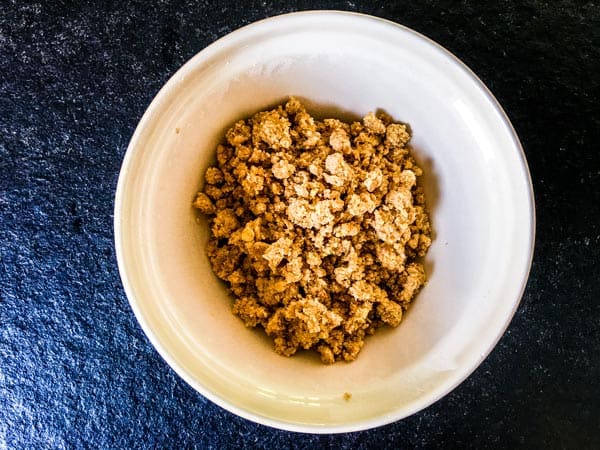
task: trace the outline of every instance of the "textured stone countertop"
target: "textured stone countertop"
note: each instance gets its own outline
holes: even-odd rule
[[[490,2],[374,1],[164,1],[100,2],[76,1],[24,2],[5,0],[0,3],[0,449],[49,448],[297,448],[600,448],[600,3],[573,1],[505,1]],[[190,57],[221,36],[254,20],[300,9],[338,9],[364,12],[402,23],[434,39],[461,58],[488,85],[506,111],[521,138],[533,178],[537,210],[537,239],[531,276],[521,304],[504,337],[483,364],[451,394],[413,417],[375,430],[330,436],[306,435],[274,430],[239,418],[204,399],[176,375],[153,348],[138,325],[122,289],[114,253],[112,216],[116,181],[128,141],[145,108],[168,77]]]

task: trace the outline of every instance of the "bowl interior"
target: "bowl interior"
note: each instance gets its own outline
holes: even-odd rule
[[[434,402],[466,377],[489,352],[506,327],[521,296],[530,263],[533,234],[532,201],[528,171],[513,130],[492,97],[473,75],[440,47],[405,28],[369,17],[336,13],[286,15],[246,27],[210,46],[185,65],[163,88],[140,123],[129,148],[119,183],[115,218],[118,257],[125,288],[140,324],[163,357],[186,381],[215,402],[247,418],[278,427],[308,431],[344,431],[370,427],[402,418]],[[307,101],[310,111],[320,116],[358,117],[380,108],[412,126],[414,154],[425,170],[424,182],[436,238],[425,260],[429,279],[398,329],[381,331],[369,339],[356,362],[323,366],[315,355],[303,354],[288,359],[277,355],[262,332],[248,330],[230,311],[232,301],[212,271],[204,251],[209,229],[190,206],[223,133],[236,120],[284,100],[291,94]],[[344,392],[352,393],[351,400],[344,400]]]

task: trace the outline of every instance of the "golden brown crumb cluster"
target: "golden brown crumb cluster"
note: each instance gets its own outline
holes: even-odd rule
[[[233,311],[250,327],[262,326],[273,339],[277,353],[289,356],[301,349],[316,349],[325,363],[354,360],[363,346],[365,337],[384,324],[397,327],[404,311],[425,281],[424,267],[414,259],[424,255],[431,243],[429,218],[425,208],[423,192],[416,182],[422,171],[411,157],[407,144],[411,136],[405,124],[392,123],[389,115],[368,113],[361,122],[347,124],[335,119],[315,120],[298,100],[291,98],[286,104],[239,121],[226,134],[226,143],[217,147],[217,166],[206,169],[204,190],[197,195],[193,206],[210,217],[212,236],[208,246],[208,255],[217,276],[226,281],[235,297]]]

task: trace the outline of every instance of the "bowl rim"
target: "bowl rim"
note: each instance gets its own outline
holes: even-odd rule
[[[200,394],[225,410],[256,423],[287,431],[321,434],[355,432],[378,427],[401,420],[423,410],[447,395],[470,376],[488,356],[505,333],[522,299],[530,273],[534,254],[536,223],[535,198],[531,176],[523,148],[516,132],[507,115],[495,97],[487,87],[470,68],[451,52],[430,38],[408,27],[386,19],[366,14],[339,10],[309,10],[276,15],[250,23],[227,34],[202,49],[182,65],[167,81],[156,94],[137,125],[125,153],[118,178],[114,203],[114,236],[116,257],[120,276],[126,296],[137,320],[146,336],[159,354],[180,377]],[[169,352],[161,343],[144,317],[129,278],[124,249],[121,213],[130,166],[135,155],[141,151],[138,142],[143,131],[150,121],[155,112],[177,82],[178,78],[197,64],[210,53],[217,51],[231,40],[266,23],[287,19],[293,17],[305,19],[316,15],[322,16],[345,17],[354,20],[370,21],[375,24],[393,27],[412,35],[435,48],[471,79],[499,115],[501,121],[511,135],[513,150],[517,152],[520,164],[528,186],[528,196],[526,200],[530,213],[528,261],[520,282],[519,294],[513,301],[512,309],[506,317],[495,338],[473,366],[465,368],[455,382],[449,384],[438,393],[415,401],[409,413],[404,412],[380,415],[368,420],[361,420],[345,425],[308,425],[273,419],[244,409],[231,404],[224,398],[206,388],[194,379],[171,357]]]

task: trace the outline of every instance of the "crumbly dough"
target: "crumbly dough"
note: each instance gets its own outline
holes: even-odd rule
[[[260,112],[248,119],[239,121],[226,132],[226,141],[217,147],[217,166],[206,169],[204,190],[197,194],[193,206],[209,217],[212,235],[207,250],[214,272],[227,283],[234,296],[233,311],[249,327],[261,326],[273,340],[276,352],[289,357],[301,349],[316,349],[324,363],[355,359],[363,346],[365,337],[382,325],[398,326],[406,309],[426,280],[424,268],[416,259],[425,255],[431,243],[431,231],[423,193],[416,180],[423,173],[410,154],[407,144],[410,139],[409,129],[403,124],[393,123],[388,115],[370,113],[360,122],[348,124],[335,119],[315,120],[297,99],[291,98],[287,103],[269,111]]]

